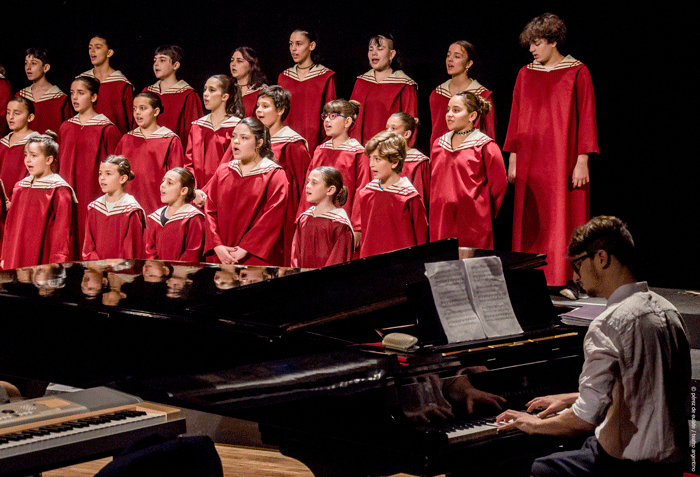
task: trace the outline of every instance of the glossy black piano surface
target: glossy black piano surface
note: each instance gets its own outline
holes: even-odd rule
[[[0,272],[1,323],[10,339],[0,352],[1,375],[23,377],[86,387],[104,384],[162,403],[259,421],[263,439],[304,462],[320,475],[378,475],[401,472],[424,474],[443,473],[465,464],[463,460],[495,455],[516,444],[526,453],[531,445],[539,449],[543,441],[516,435],[452,444],[443,430],[450,422],[495,414],[495,408],[478,405],[470,416],[462,403],[451,401],[452,418],[436,420],[431,409],[464,374],[476,388],[504,396],[516,408],[535,395],[573,390],[580,370],[582,331],[560,326],[549,299],[541,270],[505,270],[514,310],[525,332],[521,335],[454,345],[445,344],[424,273],[424,262],[457,259],[457,241],[449,240],[317,270],[308,270],[139,261],[84,262]],[[420,339],[417,351],[403,354],[388,352],[380,346],[382,336],[392,330],[413,334]],[[425,415],[432,415],[431,422],[422,422]]]

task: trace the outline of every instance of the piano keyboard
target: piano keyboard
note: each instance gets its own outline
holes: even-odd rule
[[[0,406],[0,461],[11,458],[15,459],[39,455],[58,454],[68,447],[76,447],[84,448],[92,446],[103,451],[116,444],[126,445],[133,435],[140,435],[145,431],[168,425],[179,417],[179,409],[143,402],[138,398],[102,388],[96,388],[100,391],[95,393],[90,390],[53,396],[18,402]],[[99,402],[106,391],[109,395],[107,405],[124,404],[101,409]],[[108,447],[102,449],[105,441],[109,441]]]
[[[498,427],[504,424],[496,423],[496,416],[485,418],[453,425],[443,430],[447,436],[448,440],[450,444],[482,439],[496,434]]]

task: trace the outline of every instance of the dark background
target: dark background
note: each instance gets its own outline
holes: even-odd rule
[[[0,58],[15,89],[28,85],[23,69],[24,51],[28,46],[47,46],[53,55],[49,80],[67,92],[72,78],[91,67],[86,48],[95,31],[113,37],[116,51],[110,64],[131,79],[138,91],[155,81],[151,67],[154,49],[160,44],[175,43],[184,48],[185,56],[179,76],[200,91],[210,74],[229,73],[228,62],[233,49],[244,44],[258,50],[270,84],[276,83],[277,74],[293,64],[287,46],[290,31],[304,24],[317,30],[322,63],[337,72],[339,97],[349,98],[356,77],[369,69],[366,53],[369,36],[389,31],[395,38],[403,70],[419,84],[419,114],[422,124],[416,146],[428,153],[430,114],[428,100],[430,92],[447,78],[443,61],[450,42],[463,38],[476,45],[478,57],[470,75],[494,92],[498,127],[497,142],[502,146],[507,126],[513,87],[519,68],[532,60],[529,52],[517,44],[520,31],[531,18],[548,11],[558,14],[568,25],[568,39],[561,51],[583,61],[592,73],[596,97],[600,154],[591,158],[592,215],[615,214],[628,222],[641,256],[641,276],[655,286],[700,289],[696,248],[700,217],[698,210],[698,153],[692,150],[695,97],[682,91],[683,79],[695,70],[692,47],[697,44],[689,8],[667,3],[576,1],[389,2],[292,2],[199,0],[184,7],[175,2],[49,1],[34,2],[6,0],[2,3],[3,38],[0,43]],[[496,227],[496,248],[509,249],[513,195],[510,189]]]

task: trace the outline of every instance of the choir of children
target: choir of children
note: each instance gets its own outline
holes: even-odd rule
[[[562,163],[571,179],[556,187],[577,191],[587,201],[587,152],[597,152],[590,80],[582,64],[557,52],[564,35],[561,20],[549,14],[534,19],[520,37],[536,60],[521,71],[516,87],[506,150],[512,151],[508,174],[495,135],[492,93],[468,75],[474,64],[474,47],[467,41],[454,41],[447,50],[446,69],[451,78],[429,94],[432,121],[430,158],[412,147],[417,129],[417,84],[398,68],[394,38],[379,34],[369,40],[368,58],[372,69],[357,78],[350,100],[336,99],[336,73],[318,63],[318,36],[310,29],[295,29],[289,37],[289,49],[294,65],[280,73],[277,86],[267,86],[258,54],[245,45],[234,50],[230,62],[230,76],[218,74],[207,78],[201,101],[193,88],[177,76],[184,54],[176,44],[157,48],[152,68],[158,81],[134,97],[131,83],[110,65],[114,44],[103,35],[94,35],[88,44],[92,68],[72,81],[69,98],[45,78],[50,66],[48,51],[34,48],[26,50],[25,71],[32,84],[13,96],[0,65],[0,95],[10,133],[0,139],[0,180],[7,197],[4,235],[0,235],[1,257],[5,268],[75,259],[138,258],[310,267],[320,267],[450,237],[457,237],[461,246],[494,248],[492,223],[503,201],[508,179],[516,183],[515,248],[547,253],[549,245],[534,247],[530,235],[547,235],[549,231],[527,231],[520,221],[531,212],[522,191],[525,183],[535,183],[525,138],[540,127],[522,112],[538,110],[546,121],[556,111],[554,95],[570,75],[576,75],[575,88],[585,127],[576,153]],[[587,208],[575,206],[586,213],[555,233],[568,236],[571,228],[586,220]],[[59,131],[57,143],[53,133],[37,135],[48,128]],[[537,82],[540,93],[524,86]],[[76,114],[68,120],[71,102]]]

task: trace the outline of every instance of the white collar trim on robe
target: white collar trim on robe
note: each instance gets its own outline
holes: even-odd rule
[[[17,185],[21,187],[39,189],[53,189],[61,187],[68,187],[71,191],[74,202],[78,204],[78,200],[72,187],[62,178],[57,173],[53,173],[41,179],[35,179],[34,176],[29,175],[18,182]]]
[[[130,212],[138,209],[142,210],[144,217],[145,215],[143,209],[135,198],[131,195],[127,193],[117,201],[112,203],[111,209],[108,209],[107,202],[107,196],[106,194],[96,199],[89,204],[88,208],[92,208],[101,213],[107,216],[117,215]],[[145,228],[145,219],[142,224]]]
[[[407,177],[401,177],[396,183],[387,187],[382,187],[380,184],[378,179],[373,180],[366,184],[365,188],[382,192],[386,192],[393,193],[398,195],[407,196],[418,192]]]
[[[447,81],[437,87],[435,90],[436,93],[445,97],[450,98],[453,96],[450,92],[449,87],[451,83],[452,79],[448,79]],[[484,86],[483,86],[476,80],[472,78],[472,81],[465,91],[469,91],[477,94],[481,94],[481,92],[487,90]]]
[[[10,146],[10,138],[13,133],[15,132],[11,132],[1,139],[0,138],[0,143],[8,147],[15,147],[20,145],[24,145],[35,132],[33,130],[33,132],[27,135],[16,143],[14,145]]]
[[[405,84],[417,86],[417,83],[409,77],[401,70],[397,70],[393,71],[391,75],[380,82],[376,80],[375,71],[371,69],[362,75],[358,76],[358,78],[372,83],[379,84],[387,84],[391,83],[396,84]]]
[[[332,142],[332,138],[323,143],[319,147],[324,149],[343,150],[355,152],[359,149],[364,150],[364,147],[354,138],[350,138],[337,148],[334,148]]]
[[[69,119],[67,121],[80,126],[85,126],[104,125],[113,124],[107,117],[102,114],[98,114],[92,118],[86,123],[82,124],[79,119],[79,114],[76,115]]]
[[[31,86],[28,86],[23,89],[19,91],[18,95],[30,100],[36,103],[53,99],[60,98],[66,96],[60,89],[57,85],[52,85],[43,95],[40,99],[34,99],[31,89]]]
[[[298,65],[294,65],[294,66],[284,70],[283,74],[297,81],[302,82],[322,75],[331,70],[320,64],[314,64],[309,70],[308,74],[301,80],[298,74]]]
[[[341,223],[347,225],[352,231],[353,228],[350,220],[345,210],[341,208],[335,208],[322,214],[315,218],[323,218],[328,219],[332,221]],[[300,215],[305,215],[309,216],[314,217],[313,213],[316,207],[317,206],[312,206]]]
[[[185,220],[197,215],[204,215],[203,212],[191,204],[187,203],[178,209],[168,220],[165,225],[180,220]],[[158,209],[149,215],[148,218],[153,220],[161,226],[163,226],[161,222],[161,216],[163,212],[168,207],[167,205]]]
[[[234,159],[228,163],[228,167],[232,170],[236,172],[242,177],[244,177],[266,173],[276,168],[281,168],[281,166],[271,159],[267,158],[262,158],[260,162],[259,162],[244,176],[241,171],[240,164],[240,160]]]
[[[527,68],[536,71],[548,72],[565,69],[581,65],[582,63],[574,58],[570,55],[565,56],[558,64],[553,67],[546,67],[539,62],[535,61],[527,65]]]
[[[418,162],[422,161],[427,160],[429,161],[429,157],[424,154],[418,150],[414,148],[412,148],[408,150],[406,154],[406,158],[404,162]]]
[[[303,141],[304,144],[308,152],[308,144],[306,140],[298,133],[288,126],[283,126],[276,134],[271,137],[271,143],[275,144],[278,143],[290,143],[299,141]]]
[[[211,119],[211,113],[203,117],[196,120],[192,122],[193,125],[197,125],[203,127],[216,131],[223,128],[234,128],[242,120],[236,116],[232,116],[226,117],[219,125],[215,130],[213,123]]]
[[[131,85],[132,84],[123,74],[120,70],[116,70],[106,78],[99,83],[121,82],[125,82]],[[84,72],[75,78],[77,78],[80,76],[86,76],[96,78],[94,74],[94,68]]]
[[[173,136],[178,137],[176,133],[164,126],[161,126],[148,137],[144,135],[139,127],[127,133],[133,136],[146,139],[158,139],[171,137]]]
[[[256,93],[263,89],[264,88],[268,86],[264,84],[262,85],[255,89],[250,89],[246,92],[242,94],[242,96],[246,96],[251,94]]]
[[[442,136],[438,140],[438,144],[445,149],[452,152],[479,146],[494,140],[477,129],[476,129],[468,135],[462,143],[456,148],[452,149],[452,136],[454,135],[454,131],[450,131]]]
[[[165,91],[161,91],[161,80],[158,80],[157,82],[147,88],[149,92],[153,92],[159,94],[174,94],[181,93],[193,89],[186,81],[182,80],[177,81],[172,87]]]

